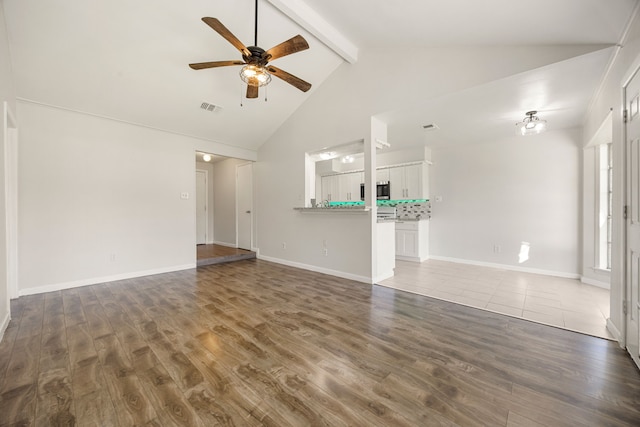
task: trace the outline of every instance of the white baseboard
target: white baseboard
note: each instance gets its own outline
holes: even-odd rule
[[[302,269],[316,272],[347,279],[370,284],[374,283],[372,278],[339,271],[302,263],[300,263],[283,259],[257,254],[257,258],[263,260]]]
[[[583,276],[581,276],[580,280],[582,283],[594,286],[605,289],[610,289],[610,285],[609,283],[596,280]]]
[[[580,275],[576,273],[570,273],[530,268],[521,267],[494,263],[490,263],[478,261],[461,259],[446,257],[430,255],[430,259],[465,264],[481,266],[507,270],[537,274],[574,279],[580,279]]]
[[[11,311],[7,312],[4,318],[0,324],[0,341],[1,343],[4,337],[4,334],[9,324],[9,323],[11,319],[10,312]]]
[[[611,320],[612,319],[608,318],[606,320],[606,327],[608,331],[612,334],[615,340],[619,343],[622,348],[625,348],[625,341],[621,335],[620,331],[618,329],[615,325]]]
[[[425,261],[429,259],[429,257],[413,257],[400,255],[396,255],[394,259],[405,261],[420,263]]]
[[[379,275],[374,278],[373,283],[376,284],[384,280],[394,277],[394,272],[393,270],[390,272],[388,272],[384,274]]]
[[[220,246],[224,246],[228,247],[237,248],[237,245],[226,242],[217,241],[213,241],[213,244],[220,245]]]
[[[135,278],[140,277],[166,273],[196,268],[196,264],[194,263],[149,270],[132,272],[115,275],[90,278],[76,281],[51,284],[30,288],[23,289],[19,291],[19,295],[23,296],[42,293],[74,288],[84,286]]]

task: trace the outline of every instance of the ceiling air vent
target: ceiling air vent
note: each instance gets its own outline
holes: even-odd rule
[[[212,112],[217,112],[221,110],[222,108],[219,106],[205,102],[203,102],[200,107],[201,109]]]
[[[439,129],[439,128],[436,124],[432,123],[431,124],[423,125],[423,129],[430,131]]]

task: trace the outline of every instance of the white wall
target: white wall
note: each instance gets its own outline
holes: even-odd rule
[[[579,272],[579,246],[581,134],[576,130],[563,130],[527,137],[515,137],[497,142],[432,150],[433,165],[431,169],[432,216],[430,230],[430,250],[432,256],[496,264],[576,277]],[[528,261],[519,263],[519,255],[522,242],[530,242],[530,256]],[[500,253],[494,252],[494,245],[500,246]],[[432,201],[439,196],[443,198],[441,202]]]
[[[241,156],[243,151],[234,151],[225,146],[217,147],[208,142],[116,121],[27,102],[19,101],[18,113],[21,120],[19,160],[19,288],[21,294],[26,294],[191,267],[195,265],[195,150]],[[180,199],[183,192],[191,194],[189,199]]]
[[[5,147],[5,136],[3,125],[0,125],[0,341],[10,319],[9,298],[7,287],[7,278],[6,274],[7,270],[6,260],[7,240],[5,223],[6,219],[7,206],[5,204],[5,155],[4,151],[1,147]],[[7,102],[9,107],[14,114],[15,112],[15,95],[14,82],[10,62],[10,55],[6,30],[3,3],[0,1],[0,107],[3,102]]]
[[[424,49],[418,52],[413,49],[387,49],[361,50],[357,64],[341,65],[259,150],[259,161],[255,168],[256,196],[258,215],[257,240],[261,256],[338,274],[367,278],[371,276],[371,228],[369,218],[355,216],[343,217],[327,214],[303,214],[292,210],[296,206],[304,206],[305,182],[304,153],[330,146],[361,139],[368,140],[371,129],[371,117],[379,113],[407,108],[443,94],[457,91],[588,52],[590,47],[512,47]],[[330,256],[322,256],[321,241],[328,239]],[[407,79],[406,75],[420,75],[423,84],[415,85],[415,79]],[[287,242],[287,250],[282,248],[282,242]]]
[[[247,162],[239,159],[228,159],[223,161],[215,163],[213,167],[213,177],[212,182],[213,186],[214,206],[214,243],[237,247],[236,228],[236,183],[237,179],[236,172],[237,166]]]
[[[604,82],[587,115],[584,128],[584,144],[588,143],[609,113],[613,110],[613,172],[614,176],[613,211],[613,236],[611,286],[611,301],[609,327],[614,334],[623,330],[624,316],[622,312],[622,306],[624,298],[624,222],[622,212],[625,200],[624,189],[625,146],[623,133],[624,127],[622,119],[622,89],[630,75],[640,64],[640,23],[636,14],[634,22],[621,49],[619,51]]]

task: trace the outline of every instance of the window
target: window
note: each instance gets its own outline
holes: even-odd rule
[[[612,162],[612,143],[598,145],[598,190],[597,207],[598,211],[597,234],[596,232],[597,240],[596,244],[597,252],[597,263],[596,267],[605,270],[611,270],[612,206],[613,173]]]

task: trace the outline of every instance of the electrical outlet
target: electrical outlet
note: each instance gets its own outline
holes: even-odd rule
[[[115,262],[116,260],[116,255],[115,253],[111,253],[109,257],[110,262]]]
[[[286,242],[282,242],[282,249],[286,249]]]
[[[328,256],[328,249],[326,248],[323,249],[324,256]]]
[[[493,252],[496,253],[501,253],[501,246],[497,244],[494,244],[493,248]]]

